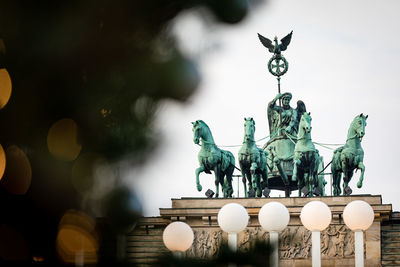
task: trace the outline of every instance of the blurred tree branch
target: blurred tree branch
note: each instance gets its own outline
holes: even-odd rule
[[[0,222],[12,225],[23,232],[33,255],[44,255],[46,260],[55,261],[54,244],[59,217],[69,208],[81,209],[84,197],[76,189],[71,181],[71,173],[74,162],[61,161],[49,153],[46,140],[49,130],[55,122],[65,118],[73,119],[78,128],[77,147],[81,148],[80,155],[89,152],[101,156],[111,163],[127,157],[131,157],[132,163],[145,160],[147,153],[156,146],[157,139],[152,126],[159,101],[166,98],[184,101],[196,90],[200,77],[194,61],[184,56],[177,46],[173,36],[166,30],[170,22],[179,14],[191,8],[206,7],[216,17],[216,22],[238,23],[248,14],[249,6],[246,0],[177,0],[173,1],[155,0],[88,0],[50,1],[0,0],[0,68],[6,68],[11,77],[13,90],[9,102],[0,112],[1,131],[0,142],[4,149],[15,144],[25,152],[32,168],[32,183],[26,195],[16,197],[0,187],[0,197],[3,203],[8,203],[8,207],[2,207]],[[104,205],[107,209],[104,214],[113,214],[112,223],[122,229],[135,220],[138,211],[134,210],[129,214],[130,194],[116,185],[109,196],[96,201],[110,201]],[[167,48],[161,53],[159,47]],[[94,184],[87,183],[89,188]]]

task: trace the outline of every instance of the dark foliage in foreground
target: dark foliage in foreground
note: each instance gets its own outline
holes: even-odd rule
[[[9,227],[1,233],[11,230],[23,237],[25,250],[12,238],[8,241],[2,238],[0,246],[9,250],[0,250],[0,259],[44,266],[56,266],[61,264],[55,246],[60,219],[66,211],[73,209],[83,211],[93,217],[100,216],[94,210],[100,206],[100,214],[105,217],[103,225],[97,226],[99,251],[107,257],[99,256],[97,264],[105,266],[116,266],[116,237],[134,223],[140,213],[135,195],[119,183],[119,171],[115,168],[105,180],[115,175],[115,182],[107,186],[108,192],[97,198],[91,198],[88,193],[94,186],[92,171],[87,171],[74,183],[71,178],[76,160],[64,161],[50,154],[46,140],[50,127],[56,122],[65,118],[73,120],[79,127],[77,142],[82,148],[79,155],[92,154],[111,165],[123,160],[133,165],[145,162],[149,154],[157,145],[153,122],[161,100],[168,99],[184,102],[191,96],[200,82],[200,77],[194,61],[183,54],[170,31],[170,25],[178,15],[190,9],[200,8],[214,18],[214,23],[238,23],[247,15],[249,8],[246,0],[84,0],[50,1],[0,0],[0,68],[5,68],[10,75],[13,89],[10,100],[0,112],[1,133],[0,143],[9,157],[9,148],[15,146],[27,156],[31,169],[31,184],[25,194],[13,194],[4,188],[4,181],[13,176],[8,164],[0,188],[0,224]],[[83,164],[89,170],[95,167],[96,159]],[[19,166],[14,166],[14,172],[19,173]],[[20,248],[13,251],[13,245]]]
[[[269,262],[271,250],[271,246],[264,241],[257,241],[254,246],[249,251],[245,252],[240,251],[234,252],[225,244],[221,245],[217,257],[210,259],[189,258],[183,257],[177,257],[172,254],[168,254],[165,256],[160,258],[158,263],[154,266],[175,267],[219,267],[226,266],[229,264],[235,264],[239,267],[264,267],[269,266]]]

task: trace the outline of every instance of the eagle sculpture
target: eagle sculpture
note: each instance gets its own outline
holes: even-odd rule
[[[268,48],[269,52],[273,53],[276,55],[280,55],[281,53],[281,51],[285,51],[290,43],[293,31],[290,32],[290,33],[283,38],[282,37],[281,42],[282,43],[278,44],[278,38],[275,36],[274,40],[275,44],[275,46],[272,41],[267,38],[263,36],[258,33],[258,36],[262,44],[267,48]]]

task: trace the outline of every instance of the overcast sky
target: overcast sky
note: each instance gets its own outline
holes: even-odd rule
[[[192,122],[201,118],[209,125],[217,145],[241,145],[243,140],[243,117],[253,117],[256,123],[256,140],[268,135],[269,131],[266,110],[267,103],[277,95],[277,79],[268,72],[267,63],[271,55],[258,41],[257,32],[271,39],[276,35],[280,39],[293,30],[292,42],[283,54],[289,63],[289,71],[282,77],[281,86],[283,92],[289,91],[294,95],[290,105],[295,108],[297,100],[303,100],[312,116],[312,138],[314,142],[329,143],[345,143],[348,129],[353,118],[360,113],[368,114],[366,133],[362,143],[365,154],[364,161],[366,168],[364,185],[360,190],[355,186],[361,172],[356,173],[350,184],[354,194],[366,194],[381,195],[385,204],[393,204],[393,210],[400,210],[398,162],[400,111],[399,103],[400,69],[400,19],[398,13],[400,9],[400,0],[373,1],[369,0],[351,1],[274,0],[258,7],[245,22],[236,27],[220,26],[211,28],[201,23],[201,19],[193,13],[180,16],[176,24],[175,31],[187,52],[198,57],[202,80],[199,90],[185,105],[167,101],[161,108],[155,125],[162,134],[163,139],[158,150],[150,159],[147,166],[140,170],[131,170],[127,175],[127,180],[142,200],[145,216],[159,216],[159,208],[171,207],[171,198],[192,197],[204,197],[204,192],[209,188],[215,191],[214,176],[203,173],[199,176],[204,191],[196,192],[194,169],[200,167],[196,156],[201,148],[193,143]],[[333,151],[317,146],[326,164],[330,162]],[[284,192],[274,190],[271,196],[284,196]],[[237,164],[238,148],[228,148],[235,155]],[[329,175],[326,190],[330,194]],[[240,196],[243,196],[243,187],[240,183]],[[236,196],[237,182],[235,178],[234,187]],[[292,196],[297,196],[297,192],[292,192]]]

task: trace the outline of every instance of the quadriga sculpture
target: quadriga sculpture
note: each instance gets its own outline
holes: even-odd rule
[[[216,193],[215,197],[219,197],[219,185],[223,186],[222,187],[224,198],[231,197],[233,193],[232,182],[232,176],[235,166],[235,160],[233,155],[231,152],[219,149],[216,145],[208,125],[203,120],[196,120],[198,121],[192,122],[194,135],[193,140],[195,144],[199,144],[201,140],[201,148],[198,154],[198,159],[201,166],[195,170],[197,190],[201,192],[202,188],[199,179],[199,175],[201,172],[205,172],[209,174],[213,171],[215,175],[215,179]]]
[[[242,175],[242,179],[244,186],[245,197],[248,197],[248,193],[246,185],[246,178],[247,178],[249,189],[253,189],[257,197],[262,197],[262,190],[266,187],[268,187],[268,181],[267,156],[263,149],[261,149],[256,146],[254,137],[255,131],[255,121],[251,118],[245,118],[244,127],[244,137],[243,144],[238,154],[238,158]]]
[[[351,194],[351,190],[348,185],[353,175],[353,171],[356,169],[361,169],[361,174],[357,185],[358,189],[362,187],[364,177],[365,167],[363,163],[364,152],[361,146],[361,141],[365,133],[366,120],[368,116],[364,116],[361,112],[361,114],[355,117],[352,122],[348,131],[346,143],[345,145],[335,150],[333,156],[331,169],[333,177],[333,181],[334,195],[337,196],[341,194],[341,190],[340,185],[342,173],[344,174],[343,185],[344,194],[347,195]]]
[[[311,118],[310,113],[304,112],[300,119],[297,137],[297,142],[295,146],[294,152],[294,156],[293,160],[294,166],[292,180],[298,182],[299,196],[301,196],[301,192],[305,193],[306,195],[310,194],[312,196],[315,188],[317,188],[318,184],[318,174],[319,156],[312,141],[311,136]],[[305,186],[305,190],[301,190]]]

